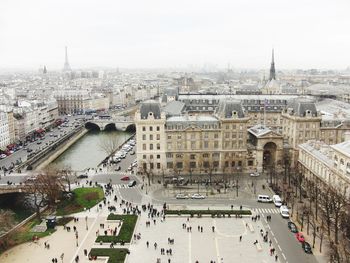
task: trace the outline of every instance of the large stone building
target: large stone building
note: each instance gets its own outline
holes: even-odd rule
[[[154,173],[170,173],[179,172],[189,174],[225,174],[233,172],[245,172],[262,171],[270,167],[275,167],[277,172],[282,170],[286,163],[286,158],[292,167],[296,167],[298,161],[299,145],[309,140],[322,140],[326,142],[331,140],[326,137],[332,134],[338,134],[338,138],[333,138],[338,142],[343,141],[345,132],[350,130],[346,119],[338,120],[343,125],[328,125],[328,120],[323,120],[321,112],[317,110],[315,102],[312,97],[299,97],[292,95],[236,95],[233,99],[218,95],[202,95],[180,94],[177,101],[172,101],[162,108],[160,104],[154,101],[143,102],[135,116],[138,145],[137,152],[137,158],[143,169],[150,169]]]
[[[109,97],[101,94],[93,94],[86,90],[64,90],[55,92],[54,96],[57,101],[58,105],[58,110],[60,114],[71,114],[78,113],[82,114],[88,111],[95,110],[108,110],[110,105],[110,101]]]
[[[300,150],[298,161],[299,169],[307,181],[308,180],[317,183],[318,187],[326,186],[330,186],[341,192],[346,193],[349,197],[350,193],[350,187],[349,189],[350,182],[350,134],[346,134],[346,141],[333,145],[329,145],[321,141],[311,140],[300,145],[299,144]]]
[[[4,150],[6,147],[6,146],[10,144],[10,140],[9,127],[8,117],[7,113],[4,112],[0,112],[0,149]]]

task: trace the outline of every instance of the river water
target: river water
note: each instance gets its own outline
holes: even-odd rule
[[[110,136],[115,136],[120,143],[122,144],[131,134],[127,132],[113,131],[89,131],[66,151],[52,163],[60,167],[69,167],[73,170],[77,171],[81,171],[87,168],[95,167],[108,155],[102,148],[103,140],[108,140],[107,138]]]

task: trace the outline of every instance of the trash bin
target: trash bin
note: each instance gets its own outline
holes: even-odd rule
[[[57,223],[56,221],[56,217],[54,216],[48,216],[46,219],[46,225],[48,229],[53,229],[55,228]]]

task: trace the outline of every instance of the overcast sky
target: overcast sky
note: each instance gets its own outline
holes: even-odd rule
[[[100,66],[137,68],[174,67],[209,64],[226,67],[229,62],[234,68],[268,68],[271,60],[271,48],[275,48],[276,68],[334,68],[343,69],[350,65],[350,0],[211,0],[33,0],[0,0],[0,68],[18,67],[23,68],[37,68],[41,65],[47,65],[49,69],[59,69],[63,67],[64,59],[64,46],[68,45],[71,68],[76,68]]]

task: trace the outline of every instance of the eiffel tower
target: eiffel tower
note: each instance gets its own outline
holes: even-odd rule
[[[69,64],[68,59],[67,47],[65,47],[65,61],[63,69],[64,73],[65,72],[71,71],[71,68]]]

